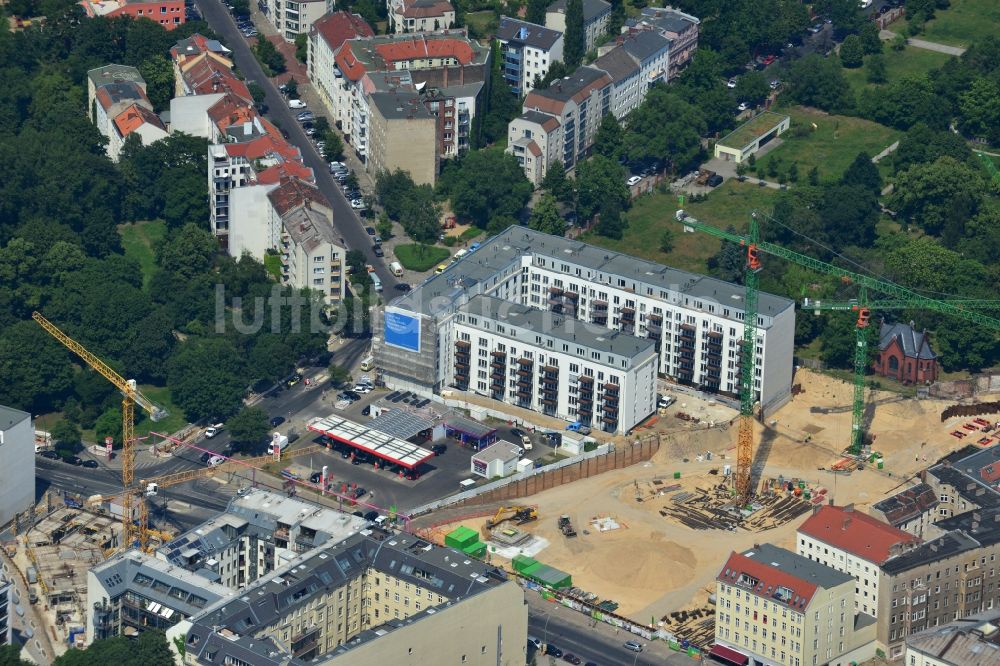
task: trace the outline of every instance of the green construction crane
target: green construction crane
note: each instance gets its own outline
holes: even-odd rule
[[[759,256],[761,252],[787,260],[822,274],[837,276],[846,283],[856,284],[866,297],[868,290],[892,296],[899,300],[909,303],[908,307],[921,308],[949,314],[1000,331],[1000,320],[981,313],[967,306],[929,298],[903,286],[867,275],[847,270],[760,239],[757,211],[752,212],[748,234],[733,233],[703,223],[687,215],[686,211],[678,210],[675,215],[676,221],[682,224],[685,232],[701,231],[717,238],[738,244],[746,249],[746,300],[743,342],[741,353],[741,416],[738,443],[736,489],[741,502],[745,504],[751,495],[750,480],[750,466],[752,462],[752,422],[754,398],[753,374],[756,321],[757,285],[757,273],[761,267]],[[856,386],[855,401],[859,397]]]
[[[863,453],[866,446],[864,427],[864,391],[865,375],[868,364],[869,323],[872,309],[913,309],[920,308],[921,304],[905,299],[895,300],[869,301],[866,289],[862,288],[858,298],[844,302],[826,302],[805,298],[802,306],[803,310],[813,310],[817,315],[822,311],[853,311],[859,313],[855,329],[854,387],[852,407],[852,419],[851,442],[847,452],[854,455]],[[950,299],[942,302],[962,308],[1000,309],[1000,301],[981,299]]]

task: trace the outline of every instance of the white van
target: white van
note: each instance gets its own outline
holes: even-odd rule
[[[373,283],[376,292],[383,292],[383,287],[380,278],[374,273],[368,273]]]
[[[374,366],[374,358],[372,355],[368,355],[363,359],[360,367],[361,371],[366,372],[371,371]]]
[[[476,479],[467,479],[459,482],[461,491],[467,490],[476,485]]]
[[[393,261],[390,265],[390,270],[394,276],[399,277],[403,276],[403,268],[399,262]]]
[[[466,249],[461,249],[456,252],[453,258],[454,262],[455,261],[459,260],[466,256],[470,252]]]
[[[217,455],[210,458],[208,462],[208,467],[214,467],[219,465],[225,462],[225,458]]]

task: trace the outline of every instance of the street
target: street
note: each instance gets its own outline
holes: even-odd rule
[[[373,244],[361,221],[330,174],[329,166],[315,148],[289,108],[285,99],[271,80],[267,78],[250,49],[249,44],[240,33],[232,17],[220,0],[197,0],[197,5],[204,19],[217,34],[222,43],[232,50],[233,61],[246,78],[256,82],[264,89],[269,119],[288,133],[288,141],[301,150],[305,165],[313,169],[317,186],[330,203],[333,211],[333,225],[344,241],[348,249],[361,251],[366,256],[366,262],[372,265],[383,284],[385,293],[392,294],[398,281],[388,269],[383,259],[376,257],[372,250]]]

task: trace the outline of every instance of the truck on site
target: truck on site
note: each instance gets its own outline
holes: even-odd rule
[[[570,517],[567,515],[561,515],[558,520],[558,527],[565,537],[570,538],[578,536],[572,525]]]
[[[272,436],[271,441],[269,442],[267,451],[268,455],[280,455],[283,450],[287,448],[289,441],[288,437],[275,432]]]
[[[403,276],[403,268],[399,262],[394,261],[390,263],[390,270],[394,276],[399,277]]]
[[[221,432],[224,428],[224,423],[217,423],[208,427],[205,431],[204,436],[207,438],[212,438]]]

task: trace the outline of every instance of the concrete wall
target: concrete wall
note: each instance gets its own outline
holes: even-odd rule
[[[34,431],[30,414],[11,408],[0,406],[0,527],[4,526],[14,518],[15,514],[26,510],[33,504],[35,492],[35,472]]]
[[[272,246],[269,228],[270,215],[272,208],[266,194],[277,185],[256,185],[233,189],[230,193],[230,212],[228,253],[237,259],[245,251],[250,253],[255,259],[262,259],[266,250]]]

